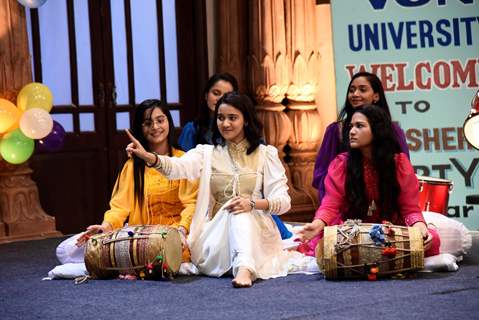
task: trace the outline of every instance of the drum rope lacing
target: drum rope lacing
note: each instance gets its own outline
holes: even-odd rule
[[[342,228],[338,229],[338,232],[343,236],[342,240],[335,244],[335,251],[338,252],[342,251],[347,248],[350,247],[353,243],[352,244],[353,239],[357,236],[360,231],[360,228],[358,224],[361,223],[361,220],[354,220],[350,219],[345,222],[344,221],[344,226],[346,226],[350,228],[346,230],[340,229]]]

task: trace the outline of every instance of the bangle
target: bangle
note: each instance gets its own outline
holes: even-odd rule
[[[251,208],[251,210],[254,210],[256,207],[256,202],[255,201],[250,199],[249,201]]]
[[[186,228],[182,226],[179,226],[177,229],[179,233],[181,233],[186,239],[187,233]]]
[[[155,157],[155,162],[152,164],[147,163],[149,162],[145,162],[145,165],[150,168],[155,167],[157,166],[159,159],[159,154],[155,152],[151,152]]]

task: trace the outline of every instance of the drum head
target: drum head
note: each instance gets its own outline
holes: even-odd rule
[[[168,228],[167,235],[165,236],[169,239],[165,243],[165,252],[166,260],[170,269],[173,273],[177,273],[180,267],[182,259],[182,247],[180,234],[176,228]]]
[[[424,182],[432,184],[439,184],[452,185],[453,183],[451,180],[438,178],[433,177],[423,176],[416,175],[418,180],[421,182]]]

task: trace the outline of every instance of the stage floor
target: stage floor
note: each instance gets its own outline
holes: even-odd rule
[[[0,245],[0,319],[7,319],[203,319],[400,319],[479,319],[479,249],[476,242],[470,255],[466,256],[458,272],[434,273],[419,273],[413,278],[405,280],[355,281],[328,281],[317,275],[295,275],[258,282],[250,289],[234,289],[231,285],[231,278],[211,278],[199,276],[179,277],[172,281],[131,281],[113,280],[93,281],[80,285],[75,285],[72,280],[41,281],[56,264],[55,247],[63,238],[52,238],[43,240],[17,242]]]

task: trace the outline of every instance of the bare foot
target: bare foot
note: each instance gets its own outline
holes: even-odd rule
[[[236,288],[247,288],[252,286],[252,275],[250,271],[246,268],[242,267],[239,267],[238,272],[236,276],[232,281],[233,286]]]

